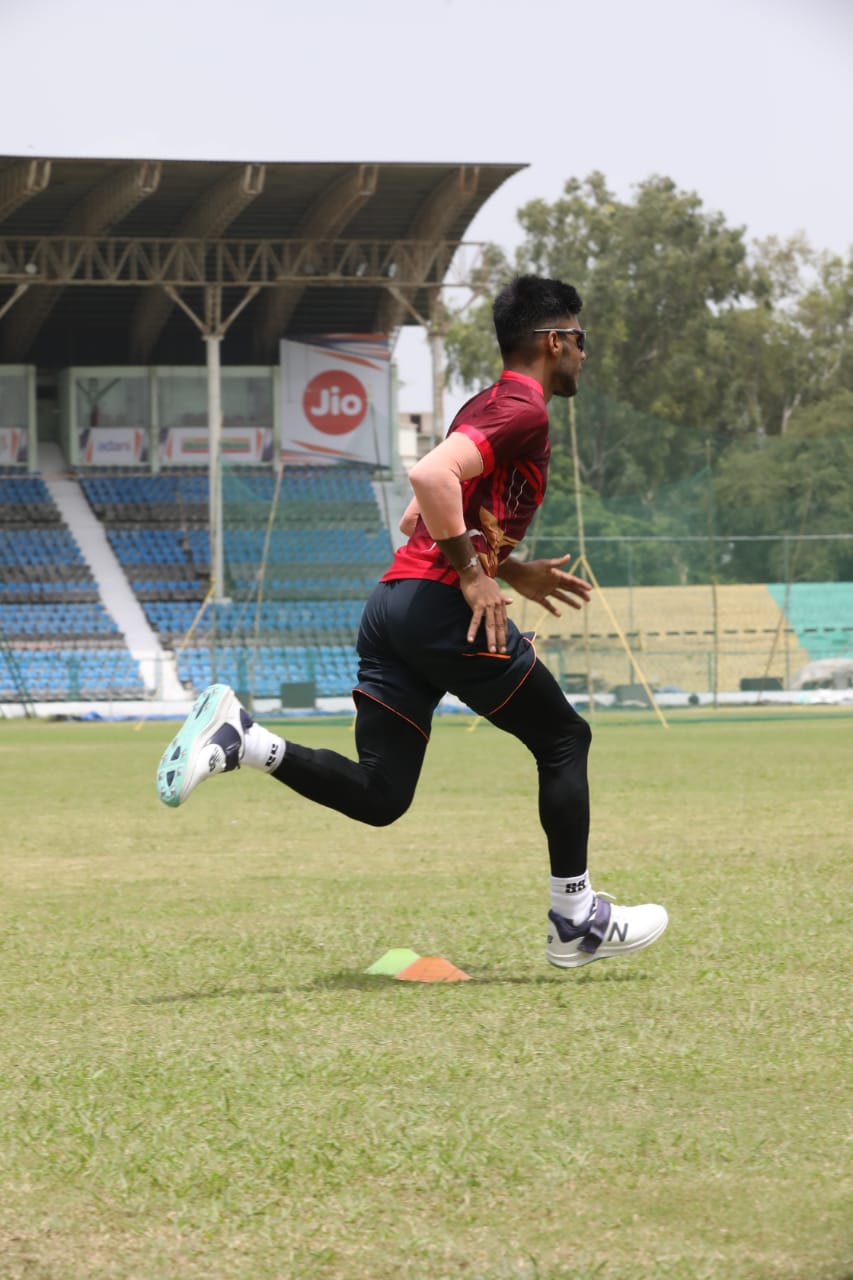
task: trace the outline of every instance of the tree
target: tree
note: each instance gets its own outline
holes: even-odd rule
[[[727,226],[722,215],[706,211],[696,193],[679,191],[670,178],[654,176],[637,185],[631,200],[617,200],[599,172],[582,181],[570,178],[557,202],[531,201],[517,215],[526,237],[511,261],[495,246],[485,255],[475,302],[450,325],[447,346],[451,374],[468,387],[491,381],[501,369],[491,321],[490,297],[516,271],[557,276],[574,284],[583,298],[589,353],[576,406],[579,461],[589,537],[632,537],[634,562],[657,581],[689,581],[708,573],[708,552],[699,545],[710,527],[711,485],[705,462],[714,454],[713,511],[719,534],[760,536],[762,542],[735,542],[715,560],[715,574],[756,581],[782,577],[797,532],[827,533],[848,529],[853,466],[853,258],[816,253],[801,235],[783,241],[774,236],[747,247],[742,229]],[[551,406],[553,453],[549,499],[540,532],[555,536],[574,527],[574,492],[566,404],[555,400]],[[810,573],[853,576],[849,542],[810,543]],[[623,549],[607,551],[608,573],[623,574]],[[637,542],[643,534],[673,540],[670,547]],[[788,549],[768,541],[783,534]]]
[[[841,392],[835,401],[838,426],[844,424],[847,433],[812,435],[793,432],[760,443],[744,442],[729,449],[721,459],[714,484],[717,532],[759,540],[730,543],[726,575],[734,580],[757,581],[809,580],[816,581],[853,580],[853,542],[837,535],[850,533],[850,495],[853,490],[853,392]],[[805,411],[801,423],[808,424],[811,411]]]
[[[680,192],[669,178],[653,177],[640,184],[632,201],[617,201],[599,172],[582,181],[569,179],[561,199],[551,205],[537,199],[521,209],[518,217],[527,237],[517,253],[513,269],[555,276],[571,281],[586,300],[582,318],[589,331],[589,357],[584,372],[584,394],[578,401],[579,442],[585,479],[600,493],[623,491],[626,479],[649,490],[686,468],[695,469],[697,438],[681,430],[682,424],[706,421],[717,402],[724,372],[710,356],[721,309],[733,304],[749,286],[743,230],[727,228],[721,215],[705,213],[696,194]],[[488,303],[474,309],[468,323],[455,326],[447,341],[452,370],[467,386],[494,375],[496,368]]]
[[[816,254],[801,235],[782,242],[773,236],[755,244],[750,257],[750,302],[730,309],[722,318],[720,359],[724,359],[730,376],[721,401],[726,435],[752,434],[759,438],[786,434],[798,408],[813,406],[853,380],[853,345],[850,338],[853,319],[853,257],[845,264],[839,256]]]

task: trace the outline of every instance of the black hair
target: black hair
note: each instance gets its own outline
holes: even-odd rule
[[[534,340],[532,329],[557,324],[569,317],[579,316],[583,303],[574,286],[558,280],[531,275],[521,275],[516,277],[500,291],[494,300],[492,310],[496,334],[501,353],[504,358],[530,345]]]

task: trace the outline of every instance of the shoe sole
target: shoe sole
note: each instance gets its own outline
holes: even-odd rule
[[[598,960],[609,958],[617,958],[621,956],[635,953],[654,943],[664,932],[669,922],[667,915],[656,930],[637,942],[610,947],[603,943],[594,953],[588,953],[579,951],[565,957],[553,955],[546,950],[546,960],[553,966],[564,969],[580,967]]]
[[[180,730],[163,753],[157,771],[157,794],[162,803],[170,807],[179,807],[192,792],[183,793],[183,783],[194,767],[199,752],[205,743],[228,719],[234,708],[239,708],[239,704],[231,688],[227,685],[215,684],[205,689],[199,696]]]

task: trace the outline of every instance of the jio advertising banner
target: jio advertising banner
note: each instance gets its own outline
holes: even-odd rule
[[[348,461],[388,466],[391,461],[390,347],[386,335],[329,335],[297,341],[281,342],[281,458],[291,463]]]

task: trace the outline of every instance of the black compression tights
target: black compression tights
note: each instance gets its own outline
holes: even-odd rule
[[[414,795],[427,744],[420,732],[399,716],[364,696],[360,697],[354,730],[358,762],[327,749],[310,749],[288,740],[285,756],[273,776],[303,796],[354,819],[378,827],[392,824],[408,809]],[[547,837],[552,876],[579,876],[586,868],[589,813],[587,758],[591,734],[588,725],[572,708],[547,670],[538,661],[520,688],[500,711],[489,717],[492,724],[520,739],[536,758],[539,780],[539,818]]]
[[[518,738],[536,758],[539,782],[539,818],[547,838],[552,877],[577,877],[586,870],[590,814],[587,762],[591,738],[591,729],[569,703],[548,670],[537,661],[526,681],[503,708],[489,717],[491,723]]]
[[[363,696],[359,700],[355,724],[355,745],[359,762],[327,749],[310,749],[288,740],[284,758],[272,775],[303,796],[357,820],[377,827],[390,825],[405,813],[411,803],[424,758],[427,741],[413,725],[373,700]]]

